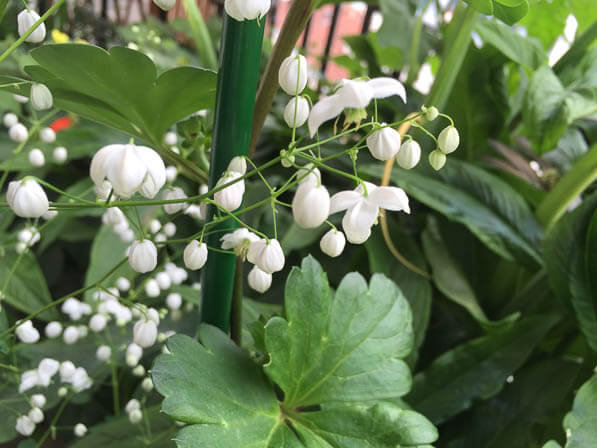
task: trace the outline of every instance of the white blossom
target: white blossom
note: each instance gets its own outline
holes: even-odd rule
[[[231,17],[238,21],[260,19],[268,12],[271,6],[271,0],[225,0],[224,4],[226,13]]]
[[[278,80],[281,87],[286,93],[292,96],[299,95],[304,89],[306,87],[308,75],[308,66],[306,58],[302,55],[291,55],[284,60],[280,66]]]
[[[154,4],[158,6],[161,10],[167,11],[171,9],[175,4],[177,0],[153,0]]]
[[[44,415],[42,410],[37,407],[34,407],[29,411],[28,416],[32,422],[36,424],[42,423],[44,419]]]
[[[150,279],[145,283],[145,287],[144,287],[146,295],[151,298],[154,298],[159,296],[161,292],[160,287],[158,283],[155,279]]]
[[[32,406],[39,408],[43,408],[47,402],[46,397],[42,394],[35,394],[31,396],[31,402]]]
[[[176,133],[174,132],[167,132],[164,136],[164,143],[167,145],[172,146],[176,145],[178,138]]]
[[[299,127],[303,125],[308,119],[310,110],[308,101],[305,98],[296,96],[298,97],[294,97],[289,101],[284,110],[284,119],[286,123],[290,128]]]
[[[153,390],[154,386],[153,382],[151,378],[147,377],[142,381],[141,386],[145,392],[150,392]]]
[[[16,423],[15,430],[20,434],[27,437],[31,435],[34,431],[36,425],[28,416],[24,415],[18,418]]]
[[[89,327],[92,331],[96,333],[100,332],[104,330],[107,324],[107,319],[105,315],[99,313],[92,316],[89,322]]]
[[[218,191],[214,195],[214,199],[217,204],[229,211],[237,210],[242,203],[243,197],[245,190],[245,183],[243,179],[239,179],[244,175],[242,173],[231,171],[225,171],[216,184],[216,188],[234,182],[234,183]]]
[[[24,142],[28,137],[28,130],[22,123],[17,123],[9,128],[9,138],[15,142],[20,143]]]
[[[77,342],[79,338],[79,332],[77,328],[73,326],[69,326],[64,330],[63,335],[63,340],[67,345],[71,345]]]
[[[202,268],[207,261],[208,256],[208,252],[207,245],[196,240],[193,240],[185,247],[183,255],[185,265],[187,269],[194,270],[198,270]]]
[[[445,153],[438,149],[436,149],[429,154],[429,162],[433,169],[437,171],[441,170],[444,166],[447,160]]]
[[[164,191],[163,196],[163,200],[183,200],[188,197],[180,187],[169,187]],[[171,203],[163,205],[164,211],[168,214],[174,214],[185,209],[187,205],[185,202],[180,202],[178,203]]]
[[[345,247],[346,242],[346,238],[342,232],[335,229],[331,229],[321,238],[320,243],[320,248],[322,252],[331,257],[336,257],[340,255],[343,251]]]
[[[21,375],[19,387],[19,393],[25,392],[39,385],[40,381],[38,369],[32,369],[34,370],[29,370],[22,373]]]
[[[272,281],[272,274],[264,272],[258,266],[254,266],[250,272],[248,276],[248,283],[249,287],[256,291],[260,293],[264,293],[270,288]]]
[[[18,123],[18,116],[13,113],[8,113],[4,114],[3,119],[3,123],[5,127],[10,128],[16,124]]]
[[[284,254],[279,243],[275,238],[268,241],[264,239],[261,239],[252,243],[247,254],[248,261],[256,265],[263,271],[270,274],[277,272],[283,269],[285,261]]]
[[[317,186],[311,183],[302,183],[298,188],[292,202],[292,211],[294,219],[298,225],[304,228],[316,228],[325,222],[329,215],[330,205],[330,196],[326,187],[322,185]]]
[[[54,321],[47,324],[44,331],[47,338],[53,339],[59,337],[62,332],[62,327],[61,323],[57,321]]]
[[[62,382],[70,382],[76,370],[76,368],[74,364],[70,361],[65,361],[60,364],[59,372],[60,374],[60,378]]]
[[[129,421],[133,424],[137,424],[141,422],[143,418],[143,417],[142,413],[140,409],[135,409],[128,414],[129,418]]]
[[[55,131],[51,128],[46,127],[46,128],[41,129],[40,134],[40,138],[43,142],[48,143],[53,143],[56,139],[56,135]]]
[[[171,286],[172,282],[170,276],[165,272],[161,272],[157,274],[155,279],[158,284],[159,288],[162,290],[168,290]]]
[[[30,94],[31,105],[35,109],[39,111],[50,109],[53,105],[53,97],[50,91],[46,85],[37,83],[33,83],[31,87]]]
[[[60,362],[51,358],[45,358],[40,361],[38,367],[38,371],[40,376],[49,377],[53,377],[58,371],[60,366]]]
[[[23,36],[40,18],[39,14],[36,12],[31,10],[25,9],[18,14],[17,18],[18,30],[19,36]],[[42,22],[25,40],[26,42],[33,43],[39,43],[43,42],[46,36],[46,31],[45,24]]]
[[[77,437],[81,437],[85,436],[88,430],[86,426],[87,425],[85,425],[81,423],[77,423],[75,426],[73,431],[75,436]]]
[[[401,139],[400,134],[394,129],[390,127],[384,127],[373,132],[367,139],[367,145],[373,157],[384,162],[391,159],[400,151]]]
[[[135,410],[140,410],[141,406],[140,403],[137,399],[130,399],[125,406],[125,411],[129,414]]]
[[[104,362],[110,359],[112,352],[110,347],[106,345],[100,345],[96,351],[96,358],[100,361]]]
[[[242,228],[229,233],[224,235],[220,238],[221,244],[222,249],[226,250],[235,249],[240,246],[245,245],[248,247],[251,243],[260,239],[257,235],[250,231],[246,228]]]
[[[9,183],[6,199],[10,207],[17,216],[28,218],[38,218],[48,211],[49,207],[49,202],[45,192],[35,180],[26,178],[20,181],[13,181]]]
[[[19,340],[24,343],[29,344],[35,343],[39,340],[40,336],[39,332],[32,324],[31,320],[27,320],[27,321],[20,323],[18,327],[16,328],[15,333]]]
[[[138,273],[145,273],[153,271],[157,265],[157,249],[153,242],[146,240],[132,242],[128,256],[130,266]]]
[[[176,233],[176,226],[174,223],[170,222],[169,222],[165,224],[164,223],[163,230],[164,234],[168,237],[171,237],[175,235]]]
[[[455,151],[458,147],[460,143],[460,138],[459,134],[457,130],[454,126],[449,126],[442,130],[438,137],[438,147],[444,154],[448,154]]]
[[[13,94],[12,96],[15,101],[21,104],[26,104],[28,101],[29,103],[29,98],[25,96],[16,94]]]
[[[405,142],[401,146],[396,159],[397,163],[401,168],[406,169],[412,169],[419,163],[421,155],[421,150],[420,145],[415,141],[410,139]]]
[[[136,323],[133,330],[134,338],[134,342],[139,346],[143,348],[147,348],[152,346],[156,342],[158,332],[156,323],[150,319],[142,319]]]
[[[167,296],[166,301],[167,307],[171,310],[179,310],[182,304],[182,296],[178,293],[172,293]]]

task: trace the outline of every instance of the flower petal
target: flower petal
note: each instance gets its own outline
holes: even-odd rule
[[[405,211],[406,213],[410,213],[409,200],[405,192],[401,188],[395,187],[379,187],[370,193],[367,199],[371,203],[384,209],[396,211]]]
[[[369,88],[373,91],[373,98],[385,98],[390,96],[397,95],[406,103],[406,92],[404,86],[398,81],[392,78],[386,77],[379,77],[371,80],[366,83]]]
[[[321,124],[339,115],[343,110],[345,106],[342,102],[342,98],[337,93],[321,100],[314,105],[309,116],[308,125],[311,138],[314,136]]]
[[[348,209],[356,205],[362,198],[360,194],[354,191],[342,191],[335,194],[331,197],[330,208],[329,215]]]
[[[366,241],[369,237],[371,232],[371,228],[375,222],[379,212],[379,208],[373,204],[367,201],[361,201],[352,208],[348,210],[343,219],[342,224],[348,240],[349,241],[354,244],[360,244]]]
[[[340,97],[344,108],[350,108],[361,109],[367,107],[373,98],[373,91],[368,82],[348,80],[343,80],[340,88],[337,93]]]

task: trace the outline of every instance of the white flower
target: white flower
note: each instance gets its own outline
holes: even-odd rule
[[[441,131],[438,137],[438,147],[444,154],[448,154],[455,151],[458,147],[460,143],[460,137],[458,132],[455,127],[450,125]]]
[[[198,270],[202,268],[205,264],[207,260],[208,256],[208,251],[207,247],[205,243],[200,243],[196,240],[193,240],[185,247],[183,255],[185,265],[188,269],[193,270]]]
[[[110,182],[106,180],[104,180],[101,184],[97,185],[94,187],[94,191],[99,199],[106,201],[110,193],[112,190],[112,186]]]
[[[133,424],[137,424],[141,422],[143,418],[142,413],[140,409],[135,409],[128,414],[129,418],[129,421]]]
[[[325,222],[329,215],[330,205],[330,196],[326,187],[322,185],[317,186],[311,183],[302,183],[298,188],[292,202],[292,211],[294,219],[298,225],[304,228],[316,228]]]
[[[168,295],[166,299],[166,303],[169,309],[174,310],[179,310],[182,304],[182,296],[178,293],[172,293]]]
[[[16,423],[15,430],[20,434],[24,436],[30,436],[34,432],[35,428],[35,423],[27,416],[23,415],[18,418]]]
[[[43,408],[45,406],[46,402],[46,397],[42,394],[35,394],[31,396],[31,402],[32,406],[39,408]]]
[[[268,241],[261,239],[252,243],[247,254],[248,261],[256,265],[263,271],[270,274],[277,272],[283,269],[285,261],[284,254],[280,245],[276,239],[272,239]]]
[[[20,341],[27,344],[31,344],[35,343],[39,340],[40,336],[39,332],[32,324],[31,319],[19,324],[15,331],[16,335]]]
[[[38,370],[40,376],[48,377],[52,377],[58,372],[60,365],[59,361],[49,358],[45,358],[39,363]]]
[[[56,134],[54,130],[46,127],[47,128],[43,128],[40,132],[40,138],[43,142],[48,143],[53,143],[56,139]]]
[[[174,166],[167,166],[166,169],[166,178],[168,182],[173,182],[176,178],[178,174],[178,171],[176,167]]]
[[[9,138],[14,141],[18,143],[24,142],[28,137],[28,130],[22,123],[17,123],[9,128]]]
[[[18,123],[18,116],[13,113],[6,113],[3,117],[3,123],[5,127],[10,128],[13,126]]]
[[[129,227],[128,222],[123,212],[117,207],[111,207],[102,215],[102,222],[107,225],[118,226],[122,225],[122,227],[113,227],[116,233],[124,231]]]
[[[29,411],[28,416],[32,422],[36,424],[42,423],[44,419],[44,415],[42,410],[37,407],[34,407]]]
[[[22,393],[33,388],[34,387],[38,386],[40,382],[39,373],[37,369],[32,370],[24,371],[21,376],[19,388],[19,393]]]
[[[86,311],[90,310],[81,302],[75,298],[70,297],[64,302],[61,307],[61,311],[69,316],[71,320],[75,321],[80,319],[84,315]]]
[[[127,292],[130,289],[131,285],[130,281],[125,277],[119,277],[116,282],[116,285],[117,289],[123,292]]]
[[[176,145],[178,138],[177,139],[177,134],[174,132],[167,132],[164,137],[164,143],[167,145],[172,146]]]
[[[110,359],[111,355],[112,352],[110,347],[106,345],[100,345],[96,351],[96,358],[101,361],[104,362]]]
[[[134,342],[139,346],[143,348],[147,348],[152,346],[156,342],[158,332],[156,323],[153,320],[150,319],[146,320],[141,320],[136,323],[133,329],[134,338]]]
[[[401,146],[396,159],[397,163],[401,168],[406,169],[412,169],[419,163],[421,155],[421,150],[420,145],[415,141],[410,139],[405,142]]]
[[[367,138],[367,145],[373,157],[379,160],[386,161],[391,159],[399,152],[401,141],[400,134],[394,129],[389,127],[385,127],[375,131]]]
[[[76,343],[79,338],[79,332],[77,328],[77,327],[72,326],[68,326],[64,331],[63,336],[63,340],[67,345],[71,345],[75,343]]]
[[[268,12],[271,6],[271,0],[225,0],[225,10],[228,15],[238,21],[260,19]]]
[[[177,0],[153,0],[154,4],[155,4],[161,9],[165,11],[167,11],[172,8],[175,4]]]
[[[168,290],[171,286],[172,282],[170,276],[165,272],[161,272],[157,274],[155,279],[158,284],[159,288],[162,290]]]
[[[246,245],[249,246],[252,242],[257,241],[260,239],[257,235],[250,231],[246,228],[242,228],[230,233],[228,233],[221,237],[220,240],[222,242],[221,247],[225,250],[236,249],[237,247]]]
[[[129,414],[135,410],[139,410],[141,407],[140,402],[136,399],[130,399],[125,406],[125,411]]]
[[[137,358],[137,360],[141,359],[141,358],[143,354],[143,350],[140,346],[135,343],[132,343],[127,346],[127,356],[132,356],[136,358]]]
[[[133,375],[136,376],[140,377],[145,375],[145,369],[143,365],[137,365],[132,371]]]
[[[272,274],[264,272],[258,266],[254,266],[250,272],[248,276],[248,283],[249,287],[256,291],[260,293],[264,293],[270,288],[272,281]]]
[[[182,200],[188,197],[180,187],[169,187],[164,191],[163,196],[163,200]],[[168,214],[174,214],[179,212],[186,208],[187,204],[183,202],[176,203],[164,204],[163,209]]]
[[[65,397],[68,393],[68,389],[65,387],[63,386],[59,388],[57,392],[57,396],[61,398]]]
[[[107,324],[107,318],[102,314],[96,314],[91,317],[91,318],[89,322],[89,327],[92,331],[96,333],[100,332],[104,330]]]
[[[137,191],[143,196],[151,199],[155,197],[166,181],[165,166],[160,156],[151,148],[129,144],[113,144],[101,148],[94,156],[91,163],[90,172],[91,178],[97,186],[102,185],[105,179],[109,180],[116,194],[125,198],[131,197]]]
[[[29,100],[29,98],[25,96],[16,94],[13,94],[12,96],[15,101],[22,104],[26,104]]]
[[[176,231],[176,227],[174,223],[170,222],[168,222],[163,226],[163,230],[165,234],[167,237],[171,237],[175,235]]]
[[[86,426],[87,425],[81,424],[83,423],[80,423],[76,424],[73,431],[76,437],[84,437],[88,430]]]
[[[227,170],[239,173],[243,175],[246,173],[247,169],[247,163],[245,158],[240,156],[239,156],[232,158],[228,165]]]
[[[75,371],[71,378],[70,383],[72,384],[73,388],[76,392],[80,392],[89,389],[93,384],[93,383],[86,370],[82,367],[78,367]]]
[[[293,97],[286,106],[284,110],[284,117],[285,121],[290,128],[299,127],[303,125],[308,119],[310,110],[308,101],[302,97]]]
[[[408,198],[406,194],[402,189],[395,187],[376,187],[375,185],[365,182],[367,196],[362,183],[354,191],[343,191],[335,194],[331,199],[330,215],[347,209],[342,222],[344,231],[349,242],[356,244],[360,244],[364,242],[369,238],[372,227],[376,221],[380,208],[397,211],[403,211],[410,213]]]
[[[128,257],[130,266],[138,273],[145,273],[153,271],[157,265],[157,248],[151,241],[147,240],[141,241],[134,241],[130,247]]]
[[[76,368],[74,364],[70,361],[65,361],[60,364],[59,373],[60,371],[60,378],[62,382],[70,382],[76,370]]]
[[[45,334],[48,338],[53,339],[59,337],[62,332],[62,326],[60,322],[54,321],[49,323],[48,323],[45,328]]]
[[[35,11],[25,9],[19,13],[17,17],[18,27],[18,32],[21,37],[41,18]],[[46,36],[46,31],[45,24],[42,22],[26,39],[25,41],[31,43],[38,43],[43,42]]]
[[[245,187],[244,179],[239,180],[243,175],[242,173],[234,171],[226,171],[221,177],[216,184],[216,188],[234,181],[234,183],[215,193],[214,198],[215,202],[228,211],[236,210],[242,203]]]
[[[151,378],[147,377],[142,381],[141,386],[145,392],[150,392],[153,390],[154,386]]]
[[[429,154],[429,162],[433,169],[437,171],[441,170],[445,164],[447,160],[445,153],[438,149],[436,149]]]
[[[321,182],[321,173],[317,168],[313,168],[313,164],[307,164],[299,169],[297,172],[297,179],[300,185],[307,183],[310,183],[318,186]]]
[[[48,199],[44,191],[38,183],[32,179],[26,179],[19,181],[13,181],[9,184],[6,198],[10,207],[17,216],[28,218],[38,218],[48,211],[49,207]]]
[[[406,92],[404,86],[397,80],[390,78],[380,77],[368,81],[354,80],[343,80],[338,90],[333,94],[319,101],[313,108],[309,117],[309,131],[311,136],[314,136],[321,124],[339,115],[345,108],[358,109],[362,109],[368,106],[372,99],[379,99],[397,95],[406,103]]]
[[[33,108],[40,111],[50,109],[53,105],[53,99],[52,95],[50,91],[46,85],[37,83],[33,83],[31,87],[30,94],[31,106],[32,104]]]
[[[340,255],[343,251],[345,247],[346,242],[346,238],[342,232],[335,229],[331,229],[321,238],[320,243],[320,248],[322,252],[331,257],[336,257]]]
[[[161,291],[158,283],[155,279],[151,279],[146,282],[144,289],[146,294],[149,298],[154,298],[159,296]]]
[[[62,164],[67,161],[68,156],[68,152],[66,148],[61,146],[62,147],[56,147],[53,152],[53,159],[56,163],[61,164]],[[109,188],[108,190],[108,195],[109,193]]]
[[[299,95],[304,89],[306,87],[308,74],[308,66],[306,58],[301,55],[291,55],[284,60],[280,66],[278,79],[281,87],[287,94],[294,96]]]

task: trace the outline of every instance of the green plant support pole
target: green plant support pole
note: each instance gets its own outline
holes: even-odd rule
[[[239,22],[225,15],[221,45],[216,102],[209,182],[209,188],[213,188],[233,157],[247,155],[250,141],[256,93],[258,80],[265,19]],[[218,327],[227,333],[230,325],[231,302],[234,288],[235,256],[210,250],[207,263],[203,270],[202,295],[202,321]],[[237,226],[233,220],[228,220],[212,230],[205,241],[209,247],[220,248],[219,238],[227,231],[234,230]],[[208,222],[213,216],[215,211],[213,207],[208,207]]]

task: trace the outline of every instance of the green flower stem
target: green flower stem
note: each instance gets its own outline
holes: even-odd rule
[[[29,37],[35,30],[39,26],[50,16],[63,4],[65,0],[58,0],[55,4],[42,15],[32,26],[29,30],[25,33],[6,50],[0,57],[0,63],[5,59]]]
[[[564,214],[572,202],[592,183],[597,179],[597,145],[595,145],[581,158],[574,165],[560,180],[556,185],[545,197],[536,210],[536,217],[543,226],[548,230]]]
[[[205,67],[213,70],[217,70],[217,60],[216,55],[208,29],[195,0],[182,0],[183,5],[188,17],[188,22],[190,26],[192,35],[196,45],[199,56]]]
[[[72,397],[72,394],[68,394],[63,400],[61,404],[55,414],[48,428],[38,442],[36,446],[39,448],[43,446],[43,444],[48,437],[55,426],[58,420],[64,411],[67,405]]]
[[[225,14],[221,45],[220,62],[216,99],[215,118],[211,157],[209,186],[212,190],[234,156],[248,156],[258,80],[264,29],[264,19],[260,25],[257,20],[239,22]],[[233,255],[215,252],[210,255],[203,271],[202,306],[201,316],[204,322],[214,325],[227,332],[230,326],[230,317],[234,284],[235,259]],[[226,229],[233,230],[238,227],[234,219],[217,225],[215,229]],[[217,235],[209,235],[206,239],[206,245],[213,247],[219,247],[219,239]],[[216,210],[212,205],[208,209],[207,223],[211,221]]]
[[[110,362],[111,368],[112,387],[113,395],[113,403],[114,413],[115,417],[119,417],[120,413],[119,394],[118,372],[117,368],[117,364],[114,360]]]

